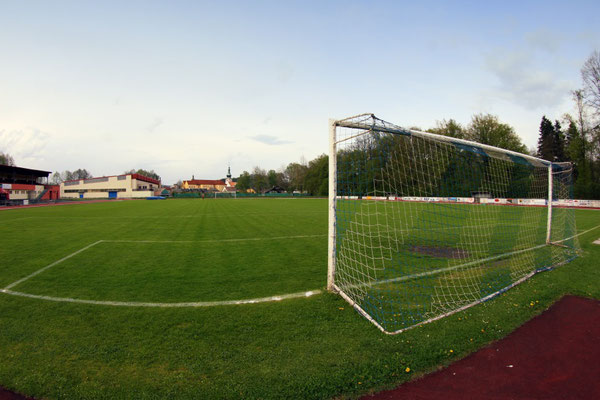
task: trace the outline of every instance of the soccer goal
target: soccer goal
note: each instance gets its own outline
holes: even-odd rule
[[[330,122],[329,193],[329,250],[328,289],[338,293],[361,314],[386,333],[397,333],[457,312],[486,300],[522,282],[538,272],[564,264],[577,256],[578,248],[573,209],[561,206],[572,196],[572,169],[570,163],[553,163],[534,157],[464,140],[407,129],[384,121],[370,113]]]

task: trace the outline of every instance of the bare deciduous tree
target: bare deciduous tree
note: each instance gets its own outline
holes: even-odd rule
[[[581,69],[581,73],[584,86],[583,92],[586,104],[591,108],[596,116],[600,118],[600,53],[596,49],[586,61]]]

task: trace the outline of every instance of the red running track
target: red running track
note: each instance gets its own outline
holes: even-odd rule
[[[394,390],[363,397],[364,400],[384,400],[409,399],[414,400],[437,399],[453,400],[482,399],[498,400],[571,399],[600,399],[600,301],[571,296],[565,296],[546,311],[525,324],[505,338],[492,344],[444,369],[403,385]],[[0,400],[22,400],[27,398],[0,388]]]
[[[394,390],[363,397],[370,400],[412,399],[417,400],[431,399],[460,400],[470,399],[513,400],[536,399],[600,399],[600,301],[572,296],[565,296],[546,311],[525,324],[503,339],[490,345],[442,370],[404,384]]]

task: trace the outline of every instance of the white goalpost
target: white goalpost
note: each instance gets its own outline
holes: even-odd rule
[[[551,205],[559,200],[571,199],[572,193],[572,167],[570,163],[554,163],[527,155],[465,140],[406,129],[379,119],[372,114],[364,114],[340,120],[330,120],[329,185],[328,289],[338,293],[366,318],[386,333],[397,333],[460,311],[497,295],[527,279],[536,273],[566,263],[577,256],[578,250],[573,209]]]

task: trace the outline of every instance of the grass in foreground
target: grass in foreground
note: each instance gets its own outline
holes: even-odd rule
[[[388,388],[465,356],[495,339],[501,338],[567,293],[600,298],[600,272],[595,261],[600,257],[600,246],[590,244],[600,236],[600,228],[580,237],[584,257],[551,272],[543,273],[491,301],[439,321],[391,337],[382,334],[335,295],[326,294],[271,303],[189,309],[127,308],[49,302],[0,294],[0,385],[37,398],[305,398],[353,397],[375,390]],[[163,202],[134,201],[33,209],[0,212],[0,288],[7,285],[99,239],[196,241],[233,238],[326,235],[326,200],[237,200],[175,200]],[[140,243],[120,252],[108,245],[85,257],[85,252],[60,265],[66,276],[81,276],[70,282],[62,282],[57,270],[50,269],[14,288],[33,292],[111,298],[129,293],[143,300],[158,298],[166,300],[195,298],[193,288],[172,293],[165,287],[176,282],[181,271],[199,265],[205,253],[188,244],[181,244],[177,255],[160,245],[145,251]],[[300,253],[277,257],[279,251],[297,251],[310,258],[303,272],[295,273],[278,287],[279,277],[265,278],[270,290],[225,279],[220,283],[244,296],[259,295],[260,291],[308,290],[325,286],[326,249],[318,238],[289,239],[299,247],[261,245],[265,255],[236,244],[217,246],[226,261],[229,251],[256,269],[265,263],[295,272],[296,265],[289,265],[289,257],[299,258]],[[192,272],[193,286],[198,287],[197,300],[217,300],[219,282],[215,280],[212,291],[201,287],[202,275]],[[600,211],[577,211],[579,231],[600,225]],[[145,269],[125,270],[138,255],[146,254],[153,279],[139,278]],[[119,292],[94,292],[100,288],[110,289],[124,272],[131,274]],[[109,263],[88,263],[88,258],[114,260],[119,253],[126,259]],[[159,265],[174,265],[172,275],[165,276]],[[174,263],[156,263],[159,256]],[[152,282],[147,288],[144,279]]]

